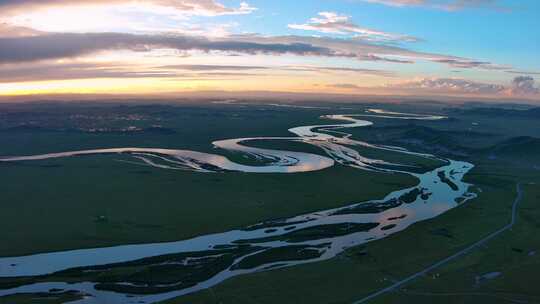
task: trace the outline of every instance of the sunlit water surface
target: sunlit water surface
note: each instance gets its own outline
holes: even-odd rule
[[[402,230],[414,223],[435,217],[474,197],[469,191],[470,185],[463,181],[463,176],[473,168],[473,164],[446,159],[446,165],[426,173],[413,173],[406,170],[411,167],[401,164],[394,164],[361,156],[353,147],[358,146],[416,155],[420,157],[436,158],[436,156],[411,152],[398,147],[376,145],[351,139],[349,134],[340,129],[370,126],[372,122],[357,118],[364,116],[397,119],[432,120],[445,119],[440,116],[388,112],[381,110],[369,110],[367,114],[357,115],[327,115],[322,118],[343,121],[347,123],[296,127],[289,130],[296,137],[250,138],[233,139],[213,142],[214,146],[226,150],[246,154],[260,160],[262,165],[247,165],[236,163],[221,155],[182,150],[139,148],[102,149],[56,153],[42,155],[7,157],[0,160],[5,162],[38,160],[99,154],[123,153],[134,157],[143,164],[165,169],[216,172],[238,171],[256,173],[289,173],[321,170],[338,164],[366,170],[407,173],[419,179],[418,185],[390,193],[384,199],[350,204],[346,207],[296,216],[291,218],[263,223],[242,229],[207,235],[176,242],[134,245],[57,252],[18,257],[0,258],[0,277],[16,277],[45,275],[78,267],[87,267],[119,263],[184,252],[205,252],[214,248],[234,247],[240,244],[258,249],[238,257],[224,270],[190,287],[174,291],[147,295],[128,294],[98,290],[93,282],[70,284],[59,282],[38,283],[0,291],[0,296],[22,293],[47,292],[52,289],[73,290],[81,291],[89,295],[76,303],[154,303],[211,287],[234,276],[330,259],[341,253],[347,248],[382,238]],[[294,260],[274,261],[246,269],[236,267],[245,259],[255,254],[289,246],[302,246],[306,249],[319,251],[317,257]],[[254,140],[287,140],[311,144],[324,150],[327,156],[298,152],[249,147],[244,144]],[[290,239],[289,235],[314,228],[335,227],[344,227],[345,231],[326,238]],[[362,231],[352,229],[348,233],[347,226],[356,224],[371,224]],[[195,258],[186,258],[185,263],[191,263]],[[130,284],[125,281],[116,284]]]

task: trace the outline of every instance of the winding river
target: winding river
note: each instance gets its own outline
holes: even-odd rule
[[[445,164],[435,170],[423,173],[414,173],[410,166],[382,161],[361,156],[354,147],[367,147],[437,159],[436,156],[411,152],[399,147],[377,145],[355,140],[341,129],[369,126],[373,123],[360,117],[373,117],[393,119],[435,120],[445,118],[440,116],[387,112],[380,110],[370,110],[361,115],[328,115],[321,118],[340,121],[344,123],[296,127],[289,130],[295,137],[245,138],[213,142],[214,147],[248,155],[261,161],[261,165],[247,165],[236,163],[221,155],[182,150],[135,148],[103,149],[0,158],[2,162],[41,160],[97,154],[121,153],[133,157],[141,164],[166,169],[205,172],[218,172],[237,171],[257,173],[289,173],[321,170],[338,164],[366,170],[407,173],[419,179],[416,186],[390,193],[384,199],[353,203],[345,207],[301,215],[290,218],[265,222],[241,229],[201,236],[176,242],[119,246],[48,253],[17,257],[0,258],[0,278],[27,278],[27,282],[13,288],[0,290],[0,296],[16,294],[68,290],[80,291],[88,296],[72,303],[153,303],[206,289],[238,275],[331,259],[350,247],[382,238],[405,229],[412,224],[435,217],[474,197],[469,184],[463,182],[464,175],[474,167],[471,163],[444,159]],[[244,143],[255,140],[283,140],[307,143],[323,149],[327,156],[298,152],[249,147]],[[177,277],[151,282],[141,281],[137,275],[93,281],[97,274],[106,274],[115,270],[142,266],[158,277],[160,269],[175,269]],[[78,274],[68,282],[58,282],[56,278],[67,274]]]

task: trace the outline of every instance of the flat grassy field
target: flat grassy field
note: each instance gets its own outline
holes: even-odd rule
[[[312,211],[323,210],[376,198],[381,198],[393,190],[415,185],[416,179],[405,175],[377,173],[371,173],[340,166],[317,172],[287,175],[279,174],[262,174],[226,173],[210,174],[162,170],[115,162],[116,156],[99,156],[49,161],[45,164],[35,163],[3,166],[0,181],[3,185],[0,238],[6,242],[0,250],[0,256],[11,256],[58,250],[107,246],[120,244],[174,241],[212,232],[220,232],[253,224],[266,220],[287,217]]]
[[[102,247],[123,244],[175,241],[209,233],[226,231],[271,219],[281,218],[383,197],[391,191],[415,185],[416,180],[408,175],[366,172],[338,165],[323,171],[297,174],[263,174],[223,173],[209,174],[166,170],[118,162],[133,159],[124,155],[108,155],[16,163],[0,163],[0,181],[2,196],[1,228],[0,237],[5,245],[0,248],[0,256],[15,256],[70,249]],[[181,107],[170,109],[166,115],[144,112],[147,116],[161,118],[161,124],[177,132],[171,135],[139,134],[132,135],[110,134],[90,134],[78,132],[40,131],[0,132],[0,155],[21,155],[109,147],[154,147],[184,149],[215,152],[211,145],[212,140],[252,136],[292,136],[286,129],[297,125],[319,123],[320,112],[304,111],[261,111],[250,109],[222,109]],[[318,149],[305,144],[278,142],[275,148],[324,153]],[[238,155],[230,154],[233,159],[243,161]],[[430,160],[423,165],[438,165]],[[45,122],[55,125],[53,117]],[[246,128],[246,120],[251,122]]]
[[[518,221],[514,227],[472,253],[450,263],[396,291],[381,296],[369,303],[540,303],[536,277],[540,269],[539,212],[540,190],[540,166],[536,158],[527,154],[517,160],[513,153],[492,159],[490,147],[515,136],[535,135],[540,126],[539,122],[508,119],[516,126],[496,127],[502,117],[458,116],[450,120],[435,122],[417,122],[377,119],[374,128],[353,129],[354,138],[385,144],[394,144],[472,162],[476,166],[465,178],[480,196],[436,218],[416,224],[397,234],[348,250],[339,256],[327,261],[236,277],[209,289],[168,301],[163,304],[212,303],[351,303],[414,273],[464,248],[508,223],[517,182],[523,183],[524,199],[520,205]],[[0,248],[0,256],[11,256],[68,249],[180,240],[198,235],[238,228],[264,221],[381,198],[393,190],[414,186],[415,179],[406,175],[377,173],[337,166],[323,171],[297,174],[245,174],[241,173],[207,174],[163,170],[118,162],[128,156],[110,155],[20,163],[1,164],[2,205],[0,237],[9,245]],[[129,108],[147,119],[129,123],[144,128],[157,122],[169,131],[157,134],[144,132],[135,134],[112,133],[94,134],[76,131],[58,131],[53,118],[47,118],[48,130],[34,131],[0,132],[0,155],[15,155],[110,147],[158,147],[213,152],[210,141],[229,138],[267,136],[291,136],[286,129],[297,126],[327,123],[318,118],[328,110],[278,110],[262,106],[252,107],[235,106],[230,108],[182,106],[174,107]],[[356,148],[362,155],[415,165],[422,171],[441,165],[438,161],[371,149]],[[314,147],[299,143],[276,141],[250,143],[261,147],[323,153]],[[0,303],[61,303],[60,299],[43,298],[44,295],[19,295],[0,299]],[[262,260],[317,253],[300,248],[255,257]],[[249,163],[253,161],[232,153],[226,153],[234,160]],[[105,127],[124,127],[124,122],[105,123]],[[165,271],[152,278],[166,280],[170,272]],[[89,113],[101,117],[103,110],[93,109]],[[140,266],[125,270],[140,275]],[[124,108],[112,111],[127,112]],[[526,124],[529,129],[520,132]]]
[[[516,182],[537,183],[524,185],[525,198],[520,208],[519,219],[514,229],[491,242],[485,248],[452,263],[398,291],[376,299],[371,303],[496,303],[510,294],[512,299],[525,299],[538,301],[540,294],[535,283],[536,275],[540,269],[540,255],[531,253],[540,249],[540,242],[531,235],[537,234],[540,227],[538,220],[539,178],[538,171],[507,167],[479,164],[466,179],[483,190],[479,197],[437,218],[416,224],[404,231],[381,240],[348,250],[341,256],[328,261],[234,278],[211,289],[166,302],[167,304],[196,303],[351,303],[389,285],[393,282],[421,270],[427,266],[446,257],[505,225],[510,219],[511,205],[514,199]],[[501,272],[502,276],[476,284],[476,278],[491,272]],[[439,295],[419,294],[423,292],[439,293]]]
[[[69,292],[47,293],[25,294],[14,295],[0,298],[0,304],[56,304],[60,304],[74,301],[82,299],[84,296],[76,292]]]
[[[539,231],[540,172],[536,156],[528,154],[521,158],[490,159],[485,152],[476,153],[475,149],[489,152],[489,147],[514,136],[537,136],[540,129],[539,122],[528,119],[505,119],[505,126],[500,125],[502,117],[470,116],[457,116],[450,120],[435,122],[392,121],[381,119],[373,119],[377,124],[372,128],[348,129],[353,136],[369,142],[405,144],[400,140],[406,135],[420,143],[408,146],[430,152],[434,146],[442,146],[441,154],[453,154],[464,151],[463,157],[477,166],[466,176],[466,180],[474,185],[479,194],[477,198],[436,218],[416,224],[404,231],[381,240],[348,250],[340,256],[328,261],[234,278],[211,289],[166,302],[168,304],[193,303],[351,303],[387,286],[455,253],[508,223],[510,219],[511,206],[516,194],[516,183],[522,182],[525,195],[519,210],[518,222],[511,231],[507,231],[480,250],[448,264],[399,290],[377,298],[368,303],[531,303],[540,302],[536,276],[540,269],[540,239],[536,237]]]

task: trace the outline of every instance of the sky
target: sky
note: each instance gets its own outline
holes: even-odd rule
[[[231,92],[262,92],[323,93],[374,95],[442,96],[540,100],[540,86],[534,79],[540,77],[540,0],[300,0],[290,1],[244,0],[0,0],[0,96],[68,94],[87,94],[150,95],[224,91]]]

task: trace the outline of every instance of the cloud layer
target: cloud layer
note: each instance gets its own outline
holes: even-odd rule
[[[272,54],[276,55],[283,54],[326,56],[340,56],[330,49],[303,43],[262,43],[229,39],[223,40],[211,40],[207,38],[181,35],[140,35],[117,33],[89,33],[85,34],[67,33],[58,33],[39,36],[0,38],[0,63],[7,63],[54,59],[68,58],[86,55],[100,51],[114,50],[150,51],[154,49],[165,48],[183,51],[195,50],[207,52],[213,51],[236,52],[247,54]]]
[[[209,16],[239,14],[248,14],[257,9],[242,1],[238,8],[231,8],[226,6],[215,0],[140,0],[136,1],[132,0],[80,0],[76,1],[64,0],[0,0],[0,9],[5,15],[20,13],[26,13],[30,11],[50,8],[61,7],[99,5],[103,5],[107,6],[114,5],[136,5],[141,6],[141,4],[165,7],[175,10],[174,12],[191,15],[204,15]]]
[[[44,34],[43,32],[26,27],[18,26],[14,26],[7,23],[0,23],[0,38],[15,37],[20,37],[35,36]]]
[[[390,6],[400,7],[409,6],[420,6],[438,9],[453,11],[469,8],[489,7],[490,8],[499,8],[497,5],[498,0],[362,0],[366,2],[382,4]]]
[[[483,95],[487,96],[502,95],[522,97],[537,97],[540,93],[540,88],[536,87],[534,79],[530,76],[519,76],[514,78],[509,86],[477,82],[464,79],[450,78],[426,78],[390,85],[388,86],[391,88],[405,89],[414,91],[433,92],[446,94],[475,95]]]
[[[530,76],[518,76],[513,79],[512,84],[511,93],[514,95],[536,95],[540,94],[540,88],[536,87],[535,84],[534,78]]]
[[[218,52],[228,54],[244,54],[253,55],[257,54],[274,55],[318,56],[323,57],[352,59],[360,61],[383,62],[402,64],[408,64],[413,63],[417,60],[424,60],[449,65],[453,67],[491,69],[500,69],[496,64],[441,54],[425,53],[411,50],[393,45],[387,45],[359,39],[341,39],[326,37],[284,36],[234,35],[218,38],[176,34],[152,34],[142,35],[123,33],[43,33],[18,29],[10,31],[0,27],[0,64],[62,59],[88,56],[102,51],[121,50],[128,50],[138,52],[150,52],[160,49],[168,49],[184,52],[196,51],[203,52]],[[2,37],[2,33],[8,34]]]
[[[506,65],[493,63],[483,58],[468,58],[441,53],[422,52],[421,48],[430,42],[411,44],[422,40],[416,37],[366,27],[353,21],[353,17],[330,11],[323,11],[302,23],[281,24],[281,29],[271,29],[273,33],[287,33],[286,28],[297,30],[295,35],[265,35],[252,33],[240,24],[245,18],[212,18],[216,22],[229,22],[218,24],[207,23],[210,18],[194,17],[250,14],[256,9],[245,2],[218,0],[0,0],[0,82],[7,88],[18,82],[35,82],[58,81],[59,86],[64,85],[60,80],[99,78],[150,78],[211,79],[236,77],[241,80],[256,82],[250,76],[265,76],[283,79],[301,79],[308,72],[312,77],[298,87],[317,84],[328,89],[358,91],[367,89],[356,83],[366,80],[372,89],[414,92],[432,92],[443,94],[501,96],[539,96],[540,92],[532,77],[536,72],[525,73]],[[494,7],[499,4],[497,0],[357,0],[399,7],[425,7],[448,10],[456,10],[475,7]],[[502,79],[492,75],[518,76],[506,85],[452,78],[453,72],[461,72],[472,79]],[[429,75],[438,78],[421,78],[383,86],[389,76],[393,83],[417,75]],[[443,44],[451,44],[453,37],[441,37]],[[365,6],[361,8],[396,10],[377,6]],[[277,56],[267,62],[260,56]],[[377,24],[376,18],[369,18],[371,23]],[[169,80],[157,79],[154,82],[165,82]],[[278,82],[277,86],[288,81]]]
[[[29,64],[0,66],[0,83],[10,83],[55,80],[88,79],[95,78],[187,78],[200,80],[226,76],[266,76],[270,73],[289,72],[308,74],[346,74],[353,76],[365,75],[387,77],[394,77],[393,73],[388,71],[372,69],[316,66],[271,66],[237,65],[191,64],[182,64],[153,66],[143,65],[135,67],[126,65],[122,63],[108,62],[92,63],[72,61],[74,62]]]
[[[288,27],[292,29],[296,29],[310,31],[314,31],[333,34],[348,35],[350,34],[369,40],[398,41],[414,42],[419,40],[414,37],[389,33],[361,27],[355,24],[351,21],[349,16],[340,15],[334,12],[320,12],[318,17],[311,18],[309,22],[304,24],[289,24]]]
[[[449,93],[484,94],[484,95],[491,94],[497,94],[503,92],[506,88],[501,85],[488,84],[461,79],[451,78],[426,78],[393,85],[390,87],[405,89],[419,90],[436,91]]]

